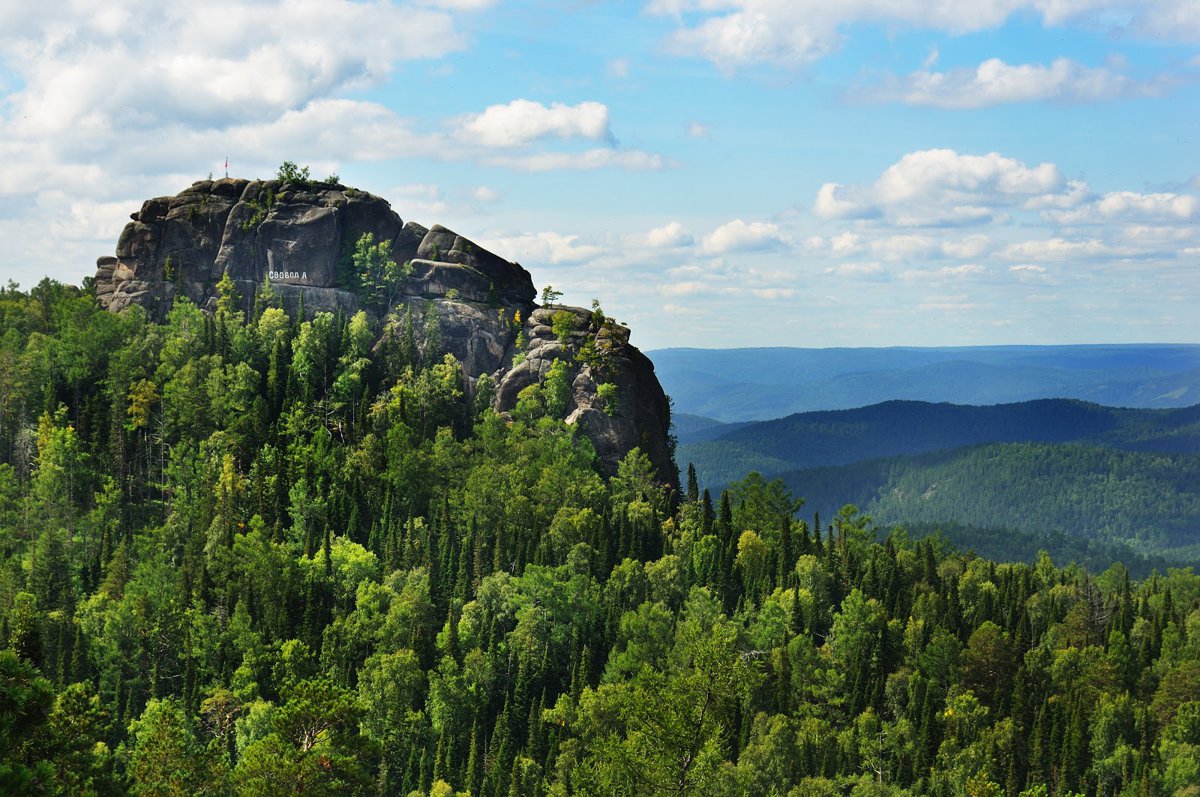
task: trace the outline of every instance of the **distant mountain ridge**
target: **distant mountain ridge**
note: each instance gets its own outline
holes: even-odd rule
[[[895,399],[987,405],[1051,398],[1073,398],[1109,406],[1161,408],[1182,407],[1200,403],[1200,344],[1130,344],[1110,345],[852,348],[659,349],[648,353],[678,413],[702,416],[723,422],[763,420],[805,411],[851,409]]]
[[[717,487],[738,479],[750,468],[769,475],[786,471],[848,464],[866,460],[925,453],[988,443],[1040,442],[1053,443],[1075,442],[1126,450],[1178,453],[1200,453],[1200,405],[1176,409],[1113,408],[1071,399],[1047,399],[986,407],[899,400],[848,410],[799,413],[775,420],[739,425],[723,433],[708,427],[709,439],[680,443],[676,460],[683,466],[694,462],[703,485]]]

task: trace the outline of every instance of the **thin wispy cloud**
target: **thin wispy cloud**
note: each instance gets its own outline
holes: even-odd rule
[[[998,58],[991,58],[974,67],[964,67],[940,72],[923,69],[902,77],[891,76],[875,86],[858,90],[857,96],[865,101],[890,102],[947,109],[975,109],[1014,103],[1045,101],[1069,103],[1091,103],[1123,98],[1158,96],[1166,93],[1175,81],[1165,76],[1141,81],[1107,67],[1088,67],[1068,58],[1059,58],[1048,64],[1009,64]]]
[[[1061,27],[1080,23],[1117,35],[1139,35],[1192,43],[1200,41],[1200,18],[1190,0],[1162,0],[1152,3],[1112,0],[1077,0],[1067,3],[1021,0],[1002,2],[979,0],[932,4],[915,0],[883,3],[860,0],[832,3],[815,0],[653,0],[646,5],[647,12],[674,20],[676,28],[667,40],[667,48],[678,55],[704,58],[728,73],[760,63],[794,69],[838,52],[853,24],[874,24],[894,29],[934,31],[956,36],[996,28],[1019,14],[1037,18],[1045,27]]]

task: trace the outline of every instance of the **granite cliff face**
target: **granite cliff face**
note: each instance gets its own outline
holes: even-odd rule
[[[383,198],[337,184],[225,179],[197,182],[177,196],[147,200],[122,232],[114,256],[99,258],[95,292],[102,305],[116,311],[138,302],[158,318],[164,317],[176,297],[185,297],[204,307],[215,295],[215,285],[226,272],[249,303],[263,281],[268,279],[287,307],[295,307],[302,300],[309,311],[357,309],[359,298],[350,291],[349,257],[357,240],[369,232],[376,242],[390,242],[393,260],[414,262],[414,275],[402,289],[409,295],[440,295],[453,286],[466,296],[515,304],[532,304],[535,293],[529,273],[443,228],[404,223]]]
[[[485,373],[495,389],[494,409],[511,413],[523,388],[544,382],[555,361],[563,360],[572,387],[564,418],[592,439],[605,472],[615,473],[617,461],[636,445],[649,455],[664,482],[678,486],[668,441],[670,406],[648,359],[629,343],[629,330],[596,312],[574,307],[538,307],[531,275],[518,264],[509,262],[445,227],[404,223],[383,198],[337,184],[226,179],[198,182],[178,195],[147,200],[121,234],[114,256],[99,257],[94,285],[98,302],[115,313],[137,304],[161,320],[178,297],[211,309],[215,305],[218,282],[228,273],[249,311],[256,295],[267,281],[290,313],[351,312],[364,309],[385,321],[383,335],[402,334],[401,324],[462,361],[470,396]],[[376,243],[389,242],[392,261],[411,264],[411,270],[383,306],[367,302],[353,290],[351,258],[356,243],[368,232]]]

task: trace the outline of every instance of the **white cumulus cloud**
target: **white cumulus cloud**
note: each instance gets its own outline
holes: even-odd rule
[[[845,232],[832,236],[829,240],[829,248],[832,254],[836,256],[850,256],[861,252],[867,247],[862,236],[852,232]]]
[[[1074,209],[1045,211],[1043,216],[1063,224],[1101,224],[1119,221],[1128,222],[1141,220],[1174,223],[1189,222],[1200,216],[1200,199],[1191,195],[1165,192],[1148,194],[1129,191],[1119,191],[1104,194],[1093,201]]]
[[[639,238],[636,242],[652,248],[675,248],[689,246],[695,242],[692,235],[680,221],[671,221],[664,225],[652,229]]]
[[[661,155],[637,150],[626,150],[607,148],[594,148],[579,152],[539,152],[511,155],[498,155],[486,156],[481,159],[484,164],[528,172],[538,172],[562,170],[587,171],[604,168],[616,168],[632,171],[658,171],[667,167],[668,163]]]
[[[787,241],[776,224],[765,222],[747,222],[741,219],[736,219],[717,228],[702,238],[701,247],[705,252],[712,253],[741,252],[766,250],[783,246]]]
[[[459,122],[459,134],[468,141],[487,147],[513,148],[525,146],[543,138],[602,140],[613,141],[609,127],[609,110],[603,103],[587,101],[574,105],[554,103],[548,106],[541,103],[524,99],[517,99],[508,103],[489,106],[482,112],[465,116]]]
[[[267,119],[339,90],[381,82],[396,61],[444,56],[466,45],[449,14],[385,2],[367,4],[337,0],[269,0],[257,3],[151,4],[115,0],[109,3],[76,3],[69,6],[26,4],[30,11],[7,24],[0,23],[0,51],[7,67],[20,76],[23,89],[11,97],[13,128],[5,132],[49,135],[69,133],[92,134],[120,129],[123,134],[174,121],[194,126],[219,125],[233,120]]]
[[[870,197],[862,190],[837,183],[825,183],[818,189],[813,208],[814,212],[819,216],[826,219],[838,219],[865,218],[878,215],[878,210],[873,204]]]
[[[977,264],[963,264],[958,266],[950,266],[944,267],[938,270],[938,274],[949,277],[963,277],[985,273],[986,269],[982,266]]]
[[[579,236],[562,234],[550,231],[540,232],[480,241],[480,245],[508,259],[526,264],[547,263],[557,265],[575,265],[593,260],[606,252],[602,247],[578,243]]]
[[[1048,238],[1050,239],[1025,241],[1011,244],[1003,250],[1002,255],[1012,260],[1031,261],[1060,261],[1081,258],[1108,257],[1122,253],[1099,239],[1070,240],[1059,237]]]
[[[1046,163],[1032,167],[994,152],[983,155],[964,155],[948,149],[935,149],[910,153],[886,170],[875,185],[880,197],[886,203],[895,203],[931,197],[957,196],[968,199],[982,195],[1023,197],[1046,192],[1062,184],[1062,177],[1055,165]]]
[[[1032,166],[994,152],[981,155],[962,154],[950,149],[932,149],[909,153],[887,168],[871,186],[847,186],[827,182],[818,190],[813,207],[815,213],[825,219],[882,217],[897,226],[948,225],[954,226],[985,223],[1004,219],[1004,209],[1022,204],[1033,198],[1062,192],[1068,183],[1054,164],[1044,163]]]
[[[810,62],[836,50],[840,43],[842,26],[858,22],[908,23],[917,26],[960,32],[985,29],[1000,22],[1010,13],[1011,3],[999,2],[922,3],[915,0],[887,3],[859,0],[831,3],[818,0],[654,0],[646,6],[650,13],[672,16],[678,20],[678,26],[668,43],[677,52],[690,55],[698,54],[727,70],[757,63],[772,63],[794,66]]]
[[[976,258],[988,252],[992,247],[992,242],[988,236],[977,234],[954,240],[948,240],[941,243],[941,251],[945,256],[953,258]]]

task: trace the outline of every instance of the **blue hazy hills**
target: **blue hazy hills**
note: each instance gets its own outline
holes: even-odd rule
[[[920,533],[944,532],[958,543],[999,558],[1028,558],[1044,547],[1061,556],[1099,563],[1116,560],[1183,564],[1200,561],[1200,345],[1122,345],[1118,346],[1016,346],[967,348],[664,350],[652,353],[659,378],[674,401],[680,471],[694,463],[701,486],[717,491],[753,471],[782,480],[796,496],[810,499],[805,511],[829,516],[847,502],[858,505],[883,525],[900,524]]]
[[[1200,344],[1132,344],[1128,345],[1011,346],[922,348],[827,348],[664,349],[649,352],[659,378],[679,414],[700,416],[724,423],[771,419],[805,411],[847,409],[898,399],[978,405],[1020,402],[1040,398],[1073,398],[1109,406],[1159,408],[1182,407],[1200,403]]]

